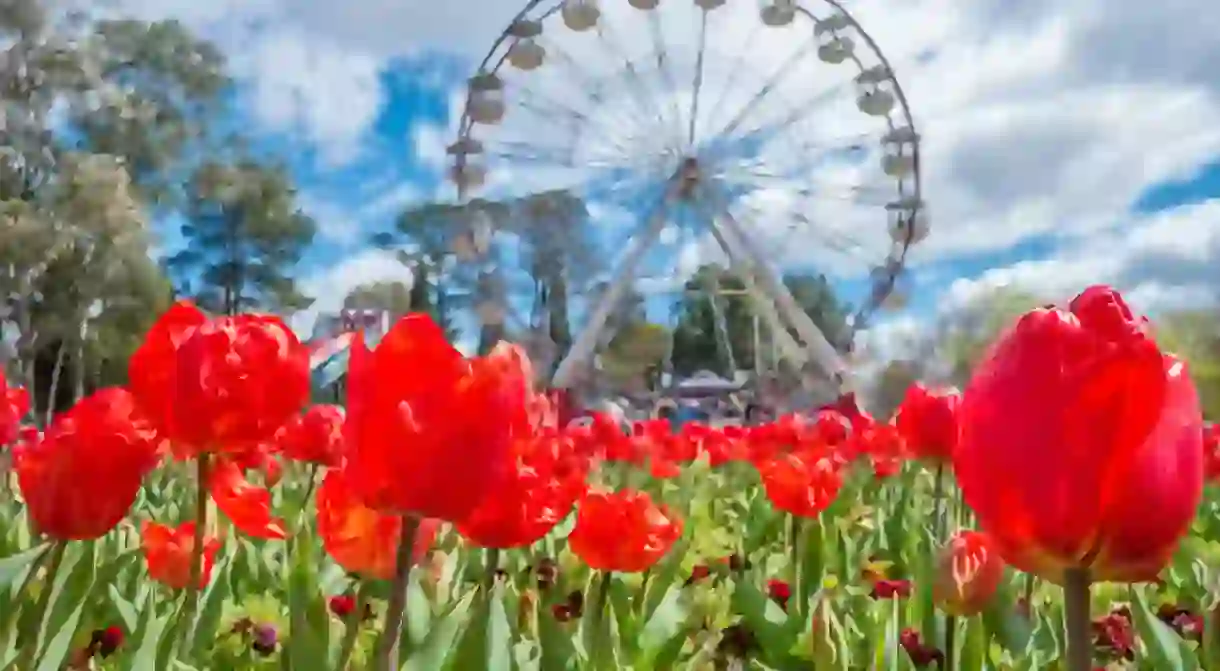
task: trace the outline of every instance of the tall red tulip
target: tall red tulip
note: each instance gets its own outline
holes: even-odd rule
[[[181,457],[187,457],[202,452],[241,451],[272,439],[277,430],[307,403],[310,391],[308,351],[278,316],[247,314],[209,319],[188,303],[179,303],[161,317],[150,331],[128,365],[133,392]]]
[[[355,493],[370,507],[384,512],[458,522],[470,514],[488,492],[499,486],[512,468],[513,440],[531,434],[532,376],[527,356],[517,347],[501,343],[489,356],[467,359],[448,342],[442,329],[427,315],[409,315],[395,324],[371,353],[359,337],[352,348],[349,365],[347,419],[345,424],[346,474]]]
[[[958,441],[958,411],[960,404],[960,396],[955,389],[929,389],[917,382],[909,387],[895,414],[894,423],[913,457],[941,461],[950,459]]]
[[[16,463],[18,482],[30,516],[38,530],[57,540],[86,540],[100,537],[110,531],[125,517],[136,498],[144,477],[156,464],[160,440],[150,423],[139,413],[130,394],[123,388],[107,388],[83,399],[67,411],[56,416],[42,438],[25,444]]]
[[[1146,321],[1135,317],[1117,292],[1106,287],[1091,287],[1071,302],[1069,310],[1039,309],[1026,314],[992,348],[977,368],[965,391],[960,412],[961,435],[953,463],[964,497],[1008,564],[1055,582],[1063,582],[1067,569],[1088,569],[1093,581],[1141,581],[1154,579],[1167,562],[1195,515],[1203,485],[1202,419],[1197,394],[1183,363],[1161,352],[1146,329]]]

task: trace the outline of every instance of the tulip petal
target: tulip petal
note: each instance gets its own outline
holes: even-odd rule
[[[217,506],[240,531],[252,537],[279,540],[287,537],[283,520],[272,516],[270,494],[268,490],[254,486],[246,479],[239,466],[231,460],[220,458],[213,462],[209,482],[210,493]]]

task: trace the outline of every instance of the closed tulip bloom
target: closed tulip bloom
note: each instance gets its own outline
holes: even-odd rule
[[[1094,581],[1136,582],[1156,579],[1196,514],[1203,486],[1203,430],[1198,396],[1183,363],[1159,350],[1142,320],[1135,317],[1117,292],[1105,287],[1092,287],[1073,300],[1069,310],[1037,309],[1023,316],[1011,331],[1002,336],[975,370],[963,397],[960,413],[961,434],[953,465],[965,498],[1004,559],[1017,568],[1061,584],[1066,569],[1087,569]]]
[[[333,470],[327,473],[317,494],[317,530],[326,551],[339,565],[349,572],[372,578],[387,580],[395,575],[397,549],[401,535],[403,521],[401,516],[382,513],[363,505],[355,495],[341,471]],[[425,519],[420,521],[413,545],[412,561],[417,564],[433,543],[439,528],[438,520]]]
[[[909,387],[895,414],[894,423],[905,442],[907,449],[917,458],[939,461],[950,459],[958,441],[958,411],[960,404],[960,396],[955,389],[929,389],[917,383]]]
[[[642,572],[654,565],[667,553],[682,534],[683,523],[666,506],[655,504],[647,493],[633,490],[621,490],[616,492],[591,492],[582,501],[578,509],[576,524],[569,538],[569,548],[591,568],[606,571],[629,572]]]
[[[153,579],[173,589],[182,589],[189,586],[194,544],[195,522],[186,522],[175,528],[153,522],[144,522],[141,531],[141,543],[149,575]],[[206,538],[203,553],[203,569],[198,587],[202,589],[208,584],[216,555],[222,545],[218,539]]]
[[[442,329],[427,315],[409,315],[395,324],[371,353],[358,337],[352,348],[349,365],[347,419],[344,428],[347,476],[353,491],[370,507],[386,513],[435,518],[451,522],[463,521],[489,492],[497,488],[512,468],[513,440],[532,434],[532,374],[527,357],[515,346],[500,344],[489,356],[467,359],[448,342]]]
[[[41,439],[24,444],[15,466],[19,485],[30,516],[38,530],[57,540],[86,540],[100,537],[110,531],[125,517],[136,498],[144,477],[156,464],[160,441],[154,428],[138,411],[130,394],[121,388],[107,388],[83,399],[67,411],[56,416]]]
[[[974,531],[964,531],[953,536],[942,550],[938,559],[933,588],[933,598],[938,607],[951,616],[971,616],[982,612],[990,602],[1003,579],[1005,564],[992,546],[990,539],[985,533]]]

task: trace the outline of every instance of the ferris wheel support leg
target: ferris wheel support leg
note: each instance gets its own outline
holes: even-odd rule
[[[665,209],[663,204],[649,224],[645,232],[634,240],[606,291],[599,300],[589,321],[557,368],[552,381],[552,387],[560,389],[570,388],[577,374],[593,356],[603,330],[631,282],[645,254],[655,243],[666,223]]]
[[[808,356],[804,349],[793,339],[780,315],[776,311],[774,301],[770,300],[758,287],[748,266],[744,263],[736,249],[731,245],[713,219],[709,227],[714,238],[729,259],[731,269],[736,271],[754,308],[766,322],[776,344],[783,353],[784,358],[791,360],[799,367],[803,367],[808,361]]]
[[[842,388],[848,381],[848,371],[843,359],[812,320],[796,302],[792,295],[774,273],[732,215],[726,210],[723,214],[723,221],[731,235],[726,237],[733,238],[740,244],[739,253],[743,256],[762,285],[761,289],[775,302],[776,307],[787,322],[793,325],[808,351],[811,359],[819,364],[830,378]]]

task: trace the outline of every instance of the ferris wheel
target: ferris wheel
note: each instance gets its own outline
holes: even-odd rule
[[[585,323],[557,368],[552,385],[566,389],[587,370],[621,301],[635,283],[688,273],[699,260],[712,255],[737,277],[781,354],[808,384],[845,390],[849,379],[845,355],[853,331],[864,328],[873,312],[902,302],[908,251],[930,233],[920,185],[919,135],[891,63],[856,18],[835,0],[529,0],[492,45],[469,84],[448,173],[462,203],[506,203],[562,192],[581,204],[573,216],[559,219],[534,240],[582,237],[595,253],[568,268],[598,274],[601,290],[580,310]],[[514,297],[511,258],[524,236],[510,218],[478,207],[459,233],[459,257],[478,264],[484,290],[478,314],[485,325],[512,319],[522,309]],[[851,304],[847,340],[829,341],[782,281],[788,272],[814,272],[830,278]]]

